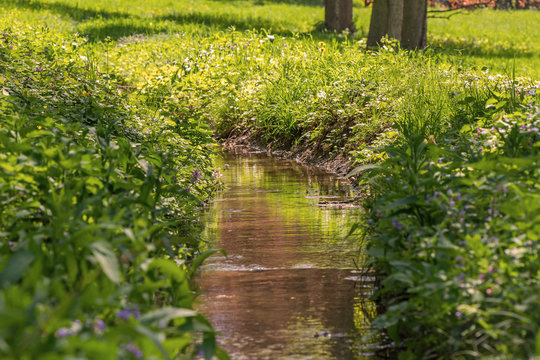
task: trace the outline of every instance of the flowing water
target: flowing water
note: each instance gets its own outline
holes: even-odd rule
[[[208,238],[214,248],[225,249],[227,257],[215,255],[206,261],[199,280],[202,292],[199,309],[221,334],[218,340],[234,359],[363,359],[369,357],[371,345],[361,344],[360,338],[368,331],[365,314],[374,312],[374,306],[365,300],[372,290],[370,279],[357,268],[360,251],[357,238],[347,236],[352,225],[359,221],[360,209],[341,209],[337,207],[320,207],[317,203],[342,200],[351,197],[351,190],[346,182],[319,170],[299,166],[292,162],[268,157],[263,154],[236,155],[224,152],[221,165],[226,189],[220,193],[210,206],[206,217]]]

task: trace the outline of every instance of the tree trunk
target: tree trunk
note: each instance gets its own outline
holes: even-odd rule
[[[375,0],[373,4],[370,26],[368,37],[367,46],[372,47],[376,46],[382,38],[386,35],[390,38],[401,40],[403,13],[403,8],[404,0]]]
[[[369,30],[367,42],[367,47],[376,47],[381,39],[387,34],[387,23],[389,15],[388,0],[375,0],[373,3]]]
[[[401,34],[402,32],[403,20],[404,0],[388,0],[389,4],[389,14],[388,19],[387,32],[389,37],[401,41]]]
[[[353,18],[353,4],[352,0],[325,0],[325,22],[327,26],[330,30],[341,31],[348,29],[349,30],[354,31]]]
[[[427,44],[427,0],[405,0],[404,3],[405,4],[403,14],[403,24],[401,36],[401,44],[404,49],[423,49]]]

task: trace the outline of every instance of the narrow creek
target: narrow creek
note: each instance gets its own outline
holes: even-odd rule
[[[351,226],[359,220],[361,210],[317,206],[320,201],[337,201],[351,196],[351,190],[347,183],[332,175],[316,169],[300,166],[291,161],[268,157],[264,154],[239,154],[223,153],[220,165],[226,189],[219,194],[210,206],[206,216],[206,235],[212,247],[224,249],[228,256],[214,255],[205,262],[199,280],[201,291],[199,310],[209,318],[215,329],[221,333],[218,340],[234,359],[368,359],[376,346],[362,344],[359,338],[367,332],[366,312],[373,311],[373,305],[366,300],[372,290],[372,286],[355,266],[353,259],[358,260],[360,251],[357,239],[346,239]]]

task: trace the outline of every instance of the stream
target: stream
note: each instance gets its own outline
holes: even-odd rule
[[[375,306],[366,300],[373,288],[370,278],[362,275],[359,243],[355,236],[347,237],[352,225],[360,221],[361,209],[341,209],[335,206],[320,207],[318,202],[330,202],[348,199],[353,195],[347,182],[320,170],[298,165],[291,161],[269,157],[263,153],[234,154],[224,152],[217,166],[222,168],[225,188],[213,201],[206,214],[206,237],[214,248],[224,249],[228,256],[214,255],[205,262],[199,280],[201,291],[199,309],[220,333],[217,340],[233,359],[373,359],[374,344],[362,344],[361,337],[369,331],[366,313],[373,313]]]

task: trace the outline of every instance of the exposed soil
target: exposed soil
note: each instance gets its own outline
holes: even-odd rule
[[[273,149],[272,144],[266,145],[254,135],[252,131],[248,130],[241,133],[233,133],[226,139],[222,140],[222,145],[227,148],[238,150],[244,148],[248,151],[256,151],[265,152],[270,155],[292,160],[298,163],[322,169],[326,171],[337,175],[343,178],[352,168],[347,158],[342,154],[335,156],[331,156],[327,153],[305,146],[301,146],[292,150]]]

